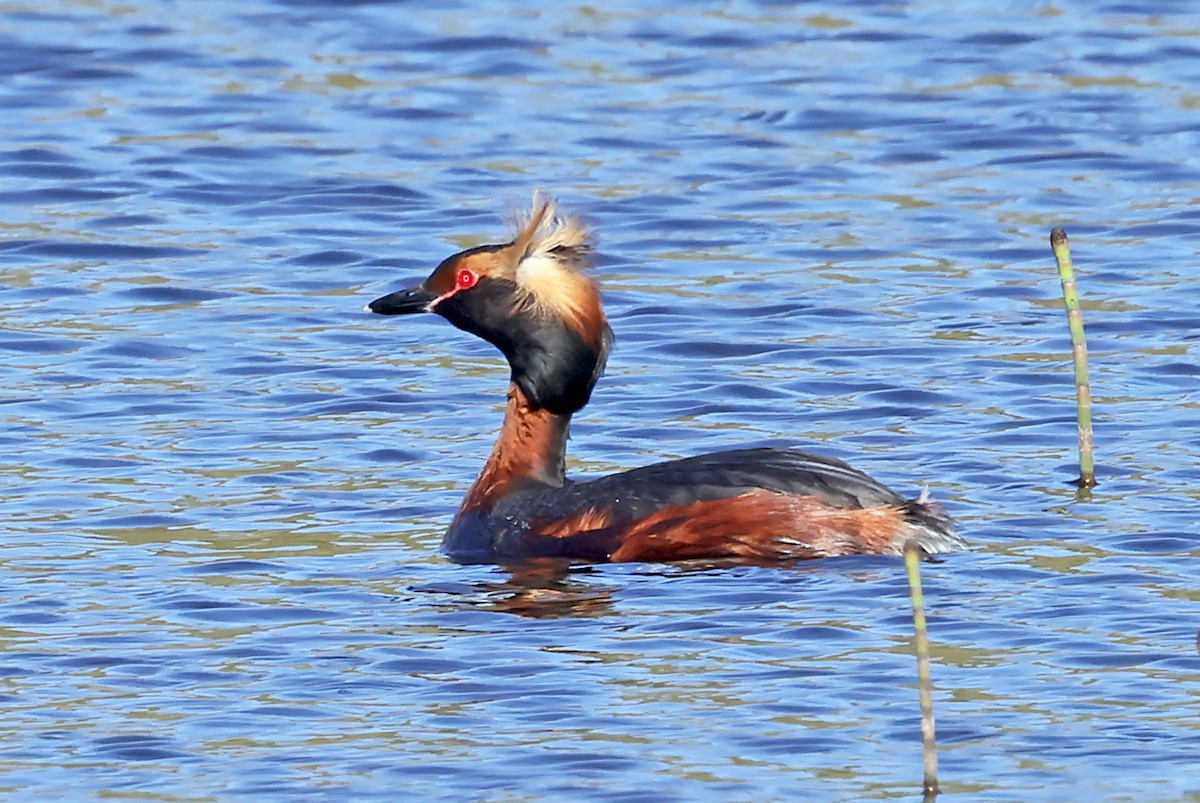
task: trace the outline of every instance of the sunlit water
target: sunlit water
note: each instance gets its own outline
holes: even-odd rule
[[[1193,799],[1197,792],[1200,585],[1196,243],[1200,234],[1200,18],[1151,3],[770,4],[390,4],[386,2],[8,2],[0,13],[0,257],[3,371],[0,793],[7,799],[344,799],[347,794],[419,799],[774,800],[918,797],[921,766],[906,584],[896,560],[862,557],[783,568],[604,565],[557,580],[451,564],[438,555],[439,536],[492,441],[506,378],[497,354],[439,320],[367,317],[363,302],[420,277],[452,250],[506,236],[500,213],[547,187],[593,222],[603,242],[598,267],[618,340],[607,377],[573,430],[572,471],[593,474],[731,445],[801,445],[848,459],[911,494],[926,485],[958,518],[974,549],[927,568],[944,789],[968,800]],[[1090,500],[1075,500],[1075,425],[1067,332],[1046,235],[1057,224],[1071,233],[1089,327],[1101,484]]]

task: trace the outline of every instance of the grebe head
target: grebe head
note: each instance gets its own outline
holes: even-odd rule
[[[387,315],[435,312],[459,328],[491,342],[506,356],[512,370],[512,378],[534,408],[568,415],[585,406],[605,365],[612,337],[595,283],[585,273],[594,245],[590,232],[577,218],[559,215],[554,199],[541,200],[535,194],[532,212],[514,219],[514,237],[509,243],[471,248],[446,258],[421,285],[380,297],[367,306],[371,312]]]

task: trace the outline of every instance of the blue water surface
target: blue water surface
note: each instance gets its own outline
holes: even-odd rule
[[[252,0],[203,2],[16,0],[0,9],[0,372],[0,702],[0,792],[6,800],[303,800],[314,799],[712,801],[918,799],[922,772],[907,583],[897,560],[866,556],[783,567],[608,565],[561,575],[452,564],[437,553],[441,533],[492,443],[508,377],[497,353],[438,319],[366,316],[362,303],[422,277],[454,250],[507,237],[503,216],[543,187],[591,221],[602,243],[596,266],[618,341],[606,377],[573,428],[571,472],[591,475],[734,445],[800,446],[846,459],[909,494],[927,487],[957,518],[973,549],[926,568],[943,790],[956,800],[1198,800],[1200,657],[1198,242],[1200,238],[1200,21],[1185,3],[901,3],[412,3]],[[1078,494],[1071,348],[1047,234],[1057,225],[1070,232],[1088,327],[1100,486]]]

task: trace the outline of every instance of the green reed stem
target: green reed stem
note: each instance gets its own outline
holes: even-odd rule
[[[925,800],[932,800],[939,792],[937,777],[936,730],[933,710],[932,685],[930,674],[930,653],[920,572],[920,565],[924,552],[912,539],[904,545],[904,557],[912,604],[918,676],[918,685],[924,778],[923,785]]]
[[[1088,357],[1082,312],[1077,291],[1067,235],[1063,228],[1054,228],[1050,235],[1050,242],[1058,267],[1071,337],[1077,395],[1077,409],[1080,461],[1080,476],[1076,482],[1081,487],[1090,488],[1096,485],[1093,453],[1094,449],[1090,385],[1088,374]]]

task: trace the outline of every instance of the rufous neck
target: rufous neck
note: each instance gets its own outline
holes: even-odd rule
[[[534,409],[522,390],[514,383],[509,388],[507,409],[499,436],[485,465],[463,504],[463,511],[490,506],[499,499],[523,486],[538,484],[560,488],[564,483],[565,451],[571,416],[552,413],[544,409]]]

